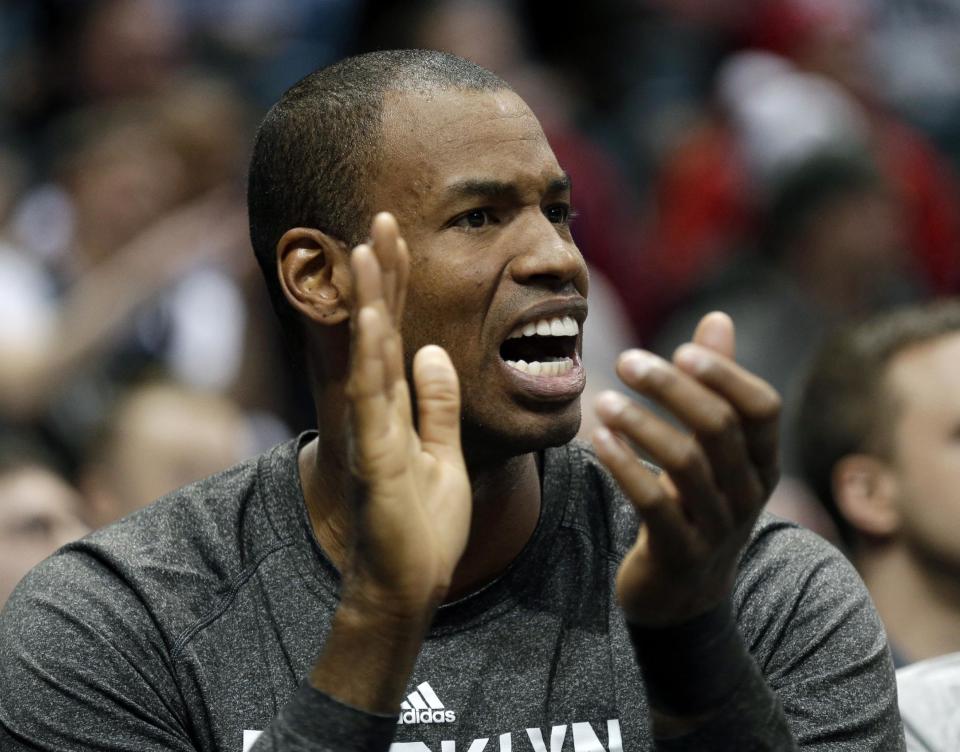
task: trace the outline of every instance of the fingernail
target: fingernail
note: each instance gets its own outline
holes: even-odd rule
[[[675,354],[675,362],[679,365],[696,372],[702,372],[708,367],[708,357],[704,350],[693,343],[687,343],[678,348]]]
[[[616,447],[613,435],[611,431],[605,427],[599,427],[593,431],[593,438],[595,443],[611,449]]]
[[[629,400],[617,392],[608,390],[600,393],[594,402],[594,406],[598,414],[603,418],[610,418],[616,415],[623,410]]]
[[[638,379],[642,379],[652,370],[658,365],[660,359],[652,354],[648,352],[640,350],[631,350],[623,354],[621,360],[622,366],[628,375]]]

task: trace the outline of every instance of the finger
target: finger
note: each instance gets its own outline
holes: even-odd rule
[[[382,342],[383,326],[381,313],[373,307],[365,306],[358,313],[354,330],[354,354],[346,393],[351,402],[354,426],[359,446],[364,453],[378,440],[389,432],[389,396],[386,389],[385,368],[382,358]]]
[[[670,549],[688,550],[687,522],[674,500],[668,494],[656,475],[639,461],[632,449],[616,436],[604,425],[592,432],[591,440],[600,461],[606,466],[639,514],[658,544]]]
[[[717,352],[731,359],[735,358],[735,331],[732,319],[726,313],[715,311],[705,315],[701,320],[695,330],[692,341]]]
[[[746,445],[739,414],[727,400],[678,368],[653,354],[640,350],[630,350],[623,354],[617,363],[618,373],[626,384],[666,409],[695,434],[709,462],[714,480],[737,519],[752,513],[765,501],[766,495]]]
[[[383,280],[384,301],[390,315],[394,316],[397,294],[396,286],[397,278],[398,254],[397,246],[399,235],[399,230],[396,220],[393,215],[388,212],[380,212],[374,218],[371,229],[372,245],[381,269]]]
[[[429,345],[420,349],[415,355],[413,365],[413,376],[416,393],[419,433],[423,448],[436,457],[448,461],[463,462],[460,440],[460,390],[456,371],[445,350],[435,345]]]
[[[396,248],[396,267],[394,281],[394,290],[395,296],[390,313],[391,319],[391,344],[387,360],[390,380],[398,382],[405,379],[403,357],[403,342],[399,331],[406,294],[407,283],[409,275],[409,255],[406,243],[402,238],[398,238]],[[408,398],[403,404],[410,403]]]
[[[381,271],[377,259],[369,245],[361,244],[354,248],[350,260],[355,286],[355,309],[358,311],[365,307],[383,307],[383,288]]]
[[[729,359],[711,350],[696,344],[688,343],[677,350],[674,360],[677,366],[728,400],[741,417],[742,429],[748,453],[757,469],[766,492],[771,492],[778,478],[779,434],[779,418],[781,410],[781,397],[771,385]]]
[[[384,329],[381,344],[382,356],[384,367],[384,377],[386,388],[392,395],[394,389],[404,384],[405,380],[402,346],[402,340],[399,334],[389,321],[385,320],[383,328]]]
[[[730,528],[732,516],[715,485],[710,466],[696,439],[622,395],[612,391],[604,391],[598,397],[595,404],[598,417],[607,428],[627,439],[650,456],[652,460],[666,471],[679,492],[683,511],[709,538],[720,537]]]
[[[351,264],[355,279],[356,295],[356,304],[359,308],[368,307],[376,309],[381,315],[379,331],[382,363],[384,368],[385,384],[388,389],[404,378],[403,367],[402,340],[393,325],[383,299],[383,280],[378,261],[370,246],[362,244],[355,248],[351,257]]]
[[[396,286],[397,294],[395,303],[394,318],[398,326],[404,311],[410,268],[410,257],[408,245],[402,237],[398,239],[397,248],[397,269]]]

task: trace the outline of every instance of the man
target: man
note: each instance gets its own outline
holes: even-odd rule
[[[95,528],[103,527],[143,507],[170,491],[224,469],[253,454],[254,437],[247,418],[236,403],[222,395],[160,380],[134,386],[118,399],[92,449],[88,451],[80,476],[80,487],[87,501],[89,523]]]
[[[885,624],[899,665],[915,664],[897,673],[909,748],[954,750],[960,742],[960,729],[957,725],[960,645],[960,509],[960,464],[957,460],[957,434],[960,423],[960,391],[957,384],[957,365],[960,361],[960,302],[950,301],[896,310],[840,332],[822,348],[805,385],[800,413],[799,442],[802,465],[808,481],[831,512]]]
[[[63,545],[84,535],[89,530],[80,518],[83,501],[78,493],[59,475],[42,455],[26,446],[3,442],[0,446],[0,608],[4,604],[18,582],[31,568]]]
[[[898,660],[903,664],[960,650],[960,504],[960,466],[954,457],[957,425],[960,421],[960,392],[956,380],[960,351],[960,304],[954,301],[895,310],[844,330],[825,344],[813,365],[803,391],[798,435],[800,459],[806,479],[831,513],[885,625]]]
[[[468,62],[440,53],[402,50],[355,57],[311,75],[288,91],[261,125],[251,165],[249,199],[253,242],[279,310],[312,378],[319,431],[177,493],[55,557],[33,573],[4,613],[0,646],[0,737],[10,749],[86,748],[156,750],[241,749],[241,736],[255,750],[386,750],[417,752],[560,750],[900,748],[902,741],[886,644],[871,606],[849,565],[810,535],[768,518],[754,525],[776,475],[776,393],[732,362],[733,326],[724,315],[709,316],[671,363],[636,350],[621,357],[618,370],[627,384],[672,411],[691,432],[683,432],[617,393],[601,395],[595,453],[568,442],[577,430],[584,377],[578,353],[588,282],[570,232],[570,187],[529,108],[500,79]],[[632,443],[667,470],[659,477],[636,457]]]

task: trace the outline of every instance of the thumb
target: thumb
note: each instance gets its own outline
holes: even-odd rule
[[[420,349],[415,355],[413,365],[413,377],[416,395],[420,441],[423,448],[438,458],[462,461],[462,452],[460,444],[460,394],[458,378],[454,367],[447,353],[439,346],[429,345]]]
[[[733,322],[729,315],[718,310],[705,315],[701,320],[695,330],[692,341],[696,344],[709,348],[732,360],[735,356],[735,330]]]

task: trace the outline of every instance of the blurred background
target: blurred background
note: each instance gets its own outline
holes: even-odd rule
[[[738,324],[739,359],[785,394],[784,461],[786,476],[772,503],[777,510],[832,537],[831,526],[810,491],[793,476],[792,395],[817,344],[838,324],[903,303],[953,295],[960,289],[960,202],[960,0],[598,0],[573,4],[528,0],[364,2],[358,0],[8,0],[0,5],[0,431],[0,604],[21,573],[66,540],[119,517],[182,484],[226,467],[310,426],[313,413],[299,374],[290,370],[247,239],[243,195],[247,157],[257,122],[284,89],[312,70],[348,54],[389,47],[429,47],[455,52],[499,73],[531,104],[574,185],[575,237],[594,274],[586,343],[591,392],[613,384],[612,361],[621,348],[638,344],[669,356],[705,311],[727,310]]]

